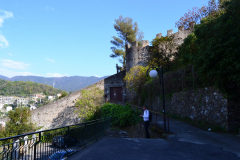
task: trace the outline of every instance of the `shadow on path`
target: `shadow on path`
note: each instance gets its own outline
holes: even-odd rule
[[[225,133],[217,133],[205,131],[193,126],[180,121],[175,120],[170,118],[170,132],[174,133],[168,136],[168,140],[160,139],[147,139],[125,138],[121,138],[105,137],[94,143],[86,148],[83,149],[68,158],[68,160],[74,160],[83,159],[87,160],[94,159],[102,160],[125,159],[127,160],[132,159],[132,160],[143,159],[149,160],[150,159],[173,160],[184,160],[188,159],[191,160],[193,159],[200,160],[204,159],[209,160],[235,160],[240,159],[240,139],[238,136]],[[158,120],[158,125],[163,128],[163,117],[159,115]]]

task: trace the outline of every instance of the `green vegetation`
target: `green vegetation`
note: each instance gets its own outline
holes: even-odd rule
[[[164,81],[167,81],[164,86],[167,93],[172,93],[205,87],[211,86],[215,86],[221,93],[225,95],[228,100],[239,102],[240,100],[240,94],[239,90],[240,86],[240,59],[239,55],[240,51],[239,45],[240,33],[240,21],[238,20],[240,17],[240,2],[236,0],[221,0],[217,2],[210,0],[208,6],[205,6],[195,13],[196,7],[193,11],[186,14],[178,21],[177,26],[184,25],[185,28],[189,28],[189,22],[199,19],[198,23],[195,26],[194,32],[184,39],[184,43],[179,46],[176,53],[172,53],[175,57],[174,61],[170,61],[169,53],[163,50],[161,46],[166,46],[166,50],[170,50],[175,47],[172,43],[172,37],[155,38],[152,42],[153,46],[150,53],[150,59],[148,63],[149,66],[163,66],[164,68],[165,77]],[[143,104],[147,97],[154,96],[150,93],[158,92],[162,87],[154,81],[160,81],[157,79],[150,81],[145,81],[142,85],[142,91],[147,93],[140,93],[142,102]],[[204,16],[205,18],[201,20],[201,24],[199,18],[203,18]]]
[[[104,102],[104,91],[99,88],[95,86],[87,90],[82,90],[81,93],[81,98],[79,98],[75,104],[76,110],[76,111],[81,119],[81,120],[86,121],[94,119],[100,118],[99,111],[100,107]]]
[[[130,69],[131,70],[127,72],[125,77],[124,78],[125,83],[126,81],[126,85],[127,89],[134,91],[138,93],[140,93],[144,83],[146,83],[149,79],[150,81],[150,78],[146,76],[146,73],[149,67],[147,65],[146,67],[140,66],[134,66],[134,67]]]
[[[133,25],[133,19],[128,17],[124,18],[121,16],[119,16],[119,19],[115,19],[114,29],[116,30],[119,36],[119,37],[112,36],[113,40],[109,41],[115,46],[111,47],[112,52],[113,52],[110,56],[110,57],[115,58],[119,58],[119,62],[123,64],[123,69],[125,69],[126,62],[126,44],[128,44],[135,41],[141,41],[143,37],[143,32],[140,32],[138,28],[137,22],[136,21]]]
[[[175,54],[174,53],[174,49],[176,48],[176,44],[173,41],[173,36],[165,36],[161,37],[162,38],[157,37],[151,41],[152,45],[151,49],[150,47],[149,57],[150,55],[150,60],[148,61],[148,65],[151,66],[155,66],[157,67],[164,66],[165,70],[171,63],[171,57],[172,59]]]
[[[129,104],[125,105],[127,106],[117,105],[119,104],[104,103],[104,91],[99,88],[95,86],[96,87],[90,88],[87,90],[82,90],[81,97],[77,101],[75,105],[76,109],[76,111],[81,119],[81,121],[87,121],[102,118],[108,117],[112,117],[112,122],[111,120],[112,125],[117,126],[134,125],[142,119],[139,117],[140,113],[135,111],[131,109]]]
[[[221,10],[209,16],[202,20],[201,24],[195,26],[194,33],[188,36],[184,41],[180,48],[179,55],[180,59],[179,60],[183,65],[188,64],[193,65],[196,72],[199,77],[202,77],[203,81],[207,83],[211,82],[217,88],[225,95],[226,93],[227,99],[234,101],[239,102],[240,96],[239,87],[240,89],[240,55],[239,57],[240,50],[239,46],[240,30],[240,23],[238,19],[240,18],[240,2],[237,0],[232,0],[226,2],[220,7],[225,9]]]
[[[193,33],[189,35],[188,36],[188,37],[184,39],[184,43],[180,46],[179,46],[178,50],[179,49],[177,56],[178,67],[185,66],[192,63],[193,60],[195,55],[196,55],[197,49],[197,44],[195,43],[196,37],[197,36]]]
[[[49,85],[43,84],[27,81],[28,82],[18,81],[9,81],[0,79],[0,95],[7,96],[11,95],[20,96],[29,96],[30,94],[39,93],[43,93],[46,95],[55,95],[58,93],[62,92],[62,90],[54,88],[53,87]]]
[[[194,27],[194,32],[184,39],[184,43],[178,47],[175,56],[174,61],[169,61],[168,53],[162,50],[161,46],[167,43],[171,44],[171,37],[155,38],[152,42],[153,46],[150,51],[150,60],[148,63],[149,66],[164,66],[164,81],[165,99],[172,98],[173,93],[190,90],[195,90],[205,87],[213,86],[217,89],[231,102],[240,102],[240,49],[239,44],[240,34],[240,0],[219,0],[218,5],[214,0],[210,0],[208,6],[202,8],[196,12],[196,8],[191,12],[184,15],[177,24],[177,26],[184,25],[185,29],[189,28],[189,22],[194,20],[198,23]],[[148,101],[151,106],[154,97],[158,96],[162,89],[158,78],[152,80],[142,81],[140,94],[141,105]],[[224,131],[226,130],[217,124],[211,124],[206,121],[194,121],[187,117],[177,117],[177,114],[172,116],[178,119],[179,118],[184,121],[205,129],[211,128],[214,131],[226,132]],[[137,77],[132,76],[132,82],[139,81]],[[129,86],[131,87],[138,88],[131,85]]]
[[[17,135],[19,135],[30,132],[34,132],[36,129],[35,125],[30,121],[31,114],[29,108],[25,107],[21,107],[23,108],[16,108],[15,111],[9,111],[7,115],[10,120],[6,122],[6,127],[4,128],[0,127],[0,138],[9,137]],[[0,142],[0,144],[5,143],[9,143],[9,141]]]
[[[223,5],[225,1],[230,1],[228,0],[218,0],[218,2],[215,1],[217,0],[209,0],[208,5],[209,6],[204,5],[204,6],[200,8],[196,7],[193,7],[191,11],[190,9],[189,12],[184,14],[185,15],[181,17],[180,20],[175,23],[176,27],[183,26],[184,26],[185,29],[188,29],[190,27],[189,24],[190,22],[194,21],[198,24],[199,24],[201,19],[205,17],[209,17],[219,13],[223,11],[224,8]]]
[[[59,96],[59,100],[60,99],[68,95],[69,94],[65,91],[63,91],[62,93],[61,91],[61,96]]]
[[[240,94],[239,90],[240,86],[240,50],[239,46],[240,30],[240,20],[239,22],[240,14],[240,1],[236,0],[232,0],[229,2],[224,2],[225,14],[217,14],[213,17],[209,18],[205,18],[200,25],[196,27],[195,32],[197,38],[196,42],[198,45],[198,50],[195,57],[193,61],[194,65],[199,76],[203,76],[206,81],[208,81],[210,77],[214,80],[214,84],[222,93],[226,94],[228,99],[235,101],[240,101]]]
[[[137,112],[130,108],[130,104],[128,104],[125,106],[117,104],[113,104],[107,103],[102,106],[101,107],[101,113],[103,118],[106,117],[111,117],[111,124],[114,126],[122,126],[135,125],[143,119],[140,116],[141,112],[139,111]]]
[[[10,120],[6,123],[6,127],[5,129],[6,133],[10,136],[18,135],[32,131],[34,131],[34,125],[30,121],[31,114],[29,108],[24,107],[22,108],[16,108],[15,111],[9,111],[8,113],[8,117]]]

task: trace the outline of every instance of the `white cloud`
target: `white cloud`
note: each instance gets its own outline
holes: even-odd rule
[[[49,10],[55,11],[55,9],[51,7],[45,6],[46,9]]]
[[[35,74],[30,72],[25,71],[27,72],[20,72],[9,70],[4,68],[0,68],[0,75],[2,75],[10,78],[16,76],[38,76],[45,77],[45,76],[39,74]],[[47,76],[46,77],[63,77],[65,76],[70,77],[66,74],[62,75],[63,74],[57,73],[47,73]]]
[[[8,70],[9,69],[0,68],[0,75],[2,75],[10,78],[16,76],[23,76],[34,75],[36,75],[30,72],[19,72]]]
[[[68,78],[68,75],[64,74],[66,75],[64,75],[57,73],[47,73],[47,77],[62,77],[67,76]]]
[[[2,10],[0,10],[0,14],[3,13],[3,15],[0,15],[0,27],[2,27],[2,22],[3,24],[5,18],[6,19],[13,17],[13,13],[11,12],[6,11]]]
[[[5,18],[6,19],[13,17],[13,13],[11,12],[6,11],[2,10],[0,10],[0,26],[1,28]],[[9,46],[8,42],[5,37],[1,34],[1,31],[0,34],[0,47],[3,48],[8,47]],[[1,14],[2,12],[3,14],[4,15]]]
[[[8,55],[13,56],[11,53],[8,53]]]
[[[100,78],[102,76],[96,75],[93,76]]]
[[[46,60],[51,62],[55,63],[55,61],[49,58],[46,58]]]
[[[23,70],[27,69],[30,65],[30,64],[23,63],[23,62],[14,61],[7,59],[0,59],[0,66],[4,67],[5,68],[16,69]]]
[[[0,47],[3,48],[10,46],[9,45],[8,41],[6,39],[3,35],[2,36],[0,31]]]

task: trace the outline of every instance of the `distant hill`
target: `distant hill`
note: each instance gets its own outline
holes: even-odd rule
[[[12,81],[31,81],[33,82],[47,84],[53,86],[54,82],[55,83],[54,88],[56,88],[67,91],[76,91],[88,86],[97,82],[109,76],[99,77],[101,78],[92,76],[90,77],[75,76],[67,77],[48,77],[30,76],[17,76],[10,78],[3,76],[0,75],[0,79],[2,79]]]
[[[62,92],[62,90],[58,89],[46,84],[44,84],[33,82],[27,81],[29,82],[17,81],[12,81],[0,79],[0,95],[9,96],[7,95],[24,96],[28,96],[31,94],[38,93],[42,93],[50,95],[55,95]]]

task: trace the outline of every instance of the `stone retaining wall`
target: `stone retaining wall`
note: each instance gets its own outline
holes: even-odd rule
[[[228,120],[229,126],[229,130],[232,131],[238,132],[240,135],[240,105],[239,103],[229,102],[228,103],[228,115],[229,119]]]
[[[126,99],[126,88],[123,79],[125,77],[126,71],[124,70],[117,74],[115,74],[100,81],[96,83],[84,88],[69,95],[53,102],[37,109],[32,111],[31,112],[32,116],[31,118],[33,122],[37,124],[38,128],[40,126],[44,127],[41,129],[47,129],[65,126],[74,124],[79,123],[79,116],[73,111],[75,111],[75,107],[74,106],[79,97],[80,99],[81,97],[81,91],[90,89],[95,86],[99,88],[104,91],[106,96],[105,98],[110,99],[110,87],[122,87],[123,89],[123,100],[125,103]]]
[[[203,121],[205,120],[210,123],[219,125],[227,129],[228,130],[229,129],[228,120],[228,104],[227,99],[224,99],[222,94],[212,87],[207,87],[209,88],[203,88],[196,91],[193,90],[175,93],[174,93],[170,96],[165,95],[165,112],[167,113],[176,114],[182,117],[184,117],[185,116],[197,121]],[[154,97],[151,103],[149,99],[146,103],[150,108],[151,109],[157,111],[163,111],[162,102],[160,98],[162,95],[159,97]]]
[[[31,111],[32,116],[31,118],[33,122],[37,124],[38,128],[40,126],[44,127],[41,129],[47,129],[65,126],[70,125],[77,123],[79,123],[78,115],[73,111],[75,111],[75,107],[74,106],[79,97],[80,99],[81,97],[81,91],[90,89],[95,86],[98,87],[103,90],[104,88],[104,80],[102,80],[98,82],[73,93],[67,96],[48,104],[35,110]]]

